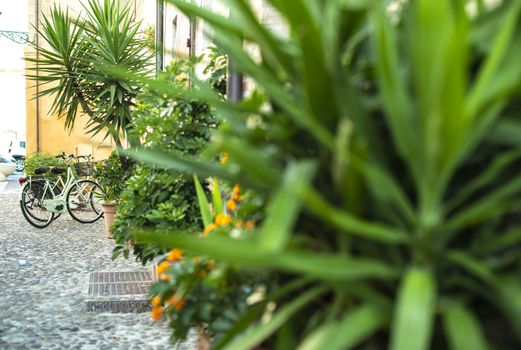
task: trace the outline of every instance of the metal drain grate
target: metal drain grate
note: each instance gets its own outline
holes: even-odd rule
[[[119,283],[112,283],[90,284],[88,292],[90,296],[113,296],[122,295],[143,294],[147,294],[151,282],[121,282]]]
[[[132,271],[128,272],[94,272],[90,274],[90,283],[104,283],[111,282],[109,283],[120,282],[130,282],[147,281],[151,281],[151,277],[149,272],[145,271]]]
[[[111,296],[120,295],[147,294],[151,282],[151,278],[149,272],[96,272],[90,274],[90,283],[88,292],[90,296]]]
[[[132,313],[149,312],[150,306],[147,300],[119,300],[105,301],[99,300],[97,301],[86,301],[85,306],[85,311],[89,312],[102,313]]]
[[[150,308],[149,302],[146,299],[146,295],[152,282],[150,273],[145,271],[130,271],[128,272],[95,272],[90,274],[88,291],[89,297],[95,300],[86,300],[84,310],[88,312],[128,313],[131,312],[147,312]]]

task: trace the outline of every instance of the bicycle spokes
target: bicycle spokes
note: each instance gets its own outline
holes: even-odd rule
[[[101,206],[101,202],[99,198],[96,194],[101,192],[100,186],[95,182],[88,180],[80,180],[70,189],[67,195],[67,202],[69,213],[75,220],[84,223],[90,223],[99,219],[102,215]]]
[[[54,218],[54,214],[43,207],[43,200],[50,197],[44,189],[44,184],[40,182],[34,181],[34,183],[28,185],[23,188],[20,201],[22,212],[27,221],[32,225],[39,228],[43,228],[50,224]]]

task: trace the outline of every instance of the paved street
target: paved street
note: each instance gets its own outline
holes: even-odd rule
[[[11,182],[6,185],[0,184],[0,349],[164,349],[173,347],[167,342],[170,334],[164,322],[160,323],[152,321],[148,313],[93,313],[85,311],[85,302],[89,297],[89,277],[91,272],[112,271],[119,272],[145,270],[137,262],[120,259],[114,262],[110,259],[113,242],[103,236],[103,224],[101,220],[94,224],[81,224],[73,221],[66,213],[45,229],[37,229],[28,224],[21,214],[18,201],[19,184]],[[179,345],[178,349],[194,349],[193,342]]]

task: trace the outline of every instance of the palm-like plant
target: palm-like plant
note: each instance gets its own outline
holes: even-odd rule
[[[74,19],[70,17],[68,9],[64,10],[57,5],[52,8],[49,17],[43,16],[42,28],[39,33],[47,45],[35,48],[39,51],[40,58],[27,60],[37,64],[32,70],[39,69],[39,73],[28,76],[42,86],[39,93],[42,96],[48,95],[54,98],[50,112],[65,117],[65,128],[73,129],[77,114],[81,111],[89,116],[87,127],[89,133],[96,134],[103,132],[112,137],[117,145],[121,147],[121,137],[126,135],[131,145],[139,144],[139,139],[132,133],[131,112],[135,96],[141,91],[139,86],[124,80],[111,77],[104,73],[107,67],[117,66],[132,72],[142,74],[148,72],[150,65],[150,56],[146,50],[146,40],[140,37],[140,22],[133,19],[129,6],[121,6],[119,2],[105,0],[101,2],[90,0],[84,6],[85,14]]]
[[[215,149],[226,151],[235,164],[228,167],[180,159],[168,154],[149,152],[144,158],[167,167],[223,177],[269,194],[268,216],[252,240],[231,241],[217,237],[202,239],[182,234],[140,233],[139,238],[187,249],[248,268],[265,268],[278,271],[287,285],[254,306],[215,346],[219,348],[248,349],[276,334],[278,348],[345,349],[360,346],[381,348],[387,340],[391,349],[412,350],[449,347],[455,349],[510,348],[521,345],[521,229],[516,211],[521,201],[521,180],[518,175],[521,157],[516,110],[521,89],[520,1],[504,1],[495,9],[481,9],[479,16],[470,19],[463,0],[411,0],[398,12],[386,13],[385,1],[347,1],[267,0],[287,24],[290,36],[281,38],[261,24],[247,0],[227,0],[234,21],[182,0],[171,1],[188,14],[202,18],[214,28],[216,43],[227,52],[237,68],[253,81],[267,97],[267,106],[254,110],[251,103],[224,103],[207,87],[195,82],[193,91],[167,91],[201,98],[214,104],[227,126],[215,139]],[[243,39],[258,46],[262,62],[242,47]],[[268,322],[257,322],[266,312],[265,306],[273,301],[278,305]]]

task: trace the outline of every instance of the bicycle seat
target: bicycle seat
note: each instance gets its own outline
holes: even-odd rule
[[[34,170],[35,175],[39,175],[44,174],[48,171],[48,168],[44,167],[39,167]]]
[[[51,170],[52,173],[55,174],[62,174],[66,172],[68,170],[65,168],[52,167]]]

